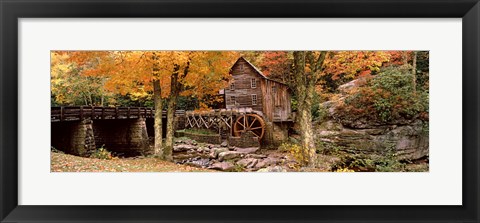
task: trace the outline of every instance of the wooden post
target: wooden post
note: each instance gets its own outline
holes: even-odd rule
[[[128,107],[127,110],[127,119],[131,118],[130,117],[130,107]]]
[[[91,119],[93,120],[95,116],[95,108],[93,105],[91,108]]]
[[[60,121],[63,121],[64,119],[64,108],[62,105],[60,108]]]
[[[101,110],[102,115],[101,113],[101,119],[105,119],[105,107],[102,107]]]
[[[137,117],[140,118],[140,113],[141,115],[140,108],[141,107],[137,107],[138,112]]]
[[[81,121],[83,118],[83,106],[80,106],[80,110],[79,115],[80,113],[79,118]]]
[[[115,118],[118,119],[118,108],[116,105],[115,110]]]

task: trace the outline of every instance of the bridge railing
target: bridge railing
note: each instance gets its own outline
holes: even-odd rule
[[[90,119],[118,119],[141,118],[139,117],[148,118],[153,118],[155,114],[155,110],[150,107],[115,107],[77,106],[70,106],[68,107],[51,107],[51,121],[64,121]],[[177,110],[175,114],[177,116],[185,115],[185,110]],[[166,111],[162,111],[162,117],[166,117]]]

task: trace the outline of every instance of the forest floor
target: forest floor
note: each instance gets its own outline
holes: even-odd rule
[[[55,152],[51,152],[51,172],[215,172],[214,170],[198,168],[164,161],[154,158],[147,157],[137,158],[115,158],[110,160],[106,160],[93,158],[86,158]]]

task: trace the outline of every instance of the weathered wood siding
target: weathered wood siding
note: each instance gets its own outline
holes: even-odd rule
[[[270,80],[258,73],[255,68],[250,65],[245,59],[241,58],[231,67],[231,73],[233,78],[232,82],[234,86],[233,90],[229,85],[224,91],[225,108],[229,109],[236,108],[251,108],[256,111],[261,111],[265,117],[269,122],[276,121],[289,121],[291,110],[291,98],[289,90],[286,85],[276,81]],[[252,89],[252,79],[256,79],[256,87]],[[256,95],[256,104],[252,104],[252,95]],[[235,98],[235,103],[231,100],[233,95]]]
[[[260,75],[256,74],[256,71],[244,60],[239,60],[232,68],[232,74],[234,86],[234,90],[231,90],[229,85],[225,90],[225,100],[227,109],[234,108],[251,108],[254,110],[261,111],[263,110],[262,89],[261,84],[263,79]],[[253,94],[257,95],[257,101],[256,105],[252,105],[252,96]],[[254,88],[251,87],[251,82],[252,78],[256,80],[256,87]],[[236,104],[232,103],[231,96],[235,96]]]
[[[269,121],[287,121],[289,117],[291,110],[291,102],[290,93],[287,86],[271,80],[264,79],[262,80],[263,104],[263,112]]]

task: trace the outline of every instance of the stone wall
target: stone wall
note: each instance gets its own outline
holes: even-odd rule
[[[254,134],[250,132],[245,132],[247,133],[242,133],[240,137],[236,137],[230,136],[228,138],[228,145],[242,148],[255,147],[260,147],[260,143],[258,139]]]
[[[174,119],[174,125],[175,130],[185,129],[183,128],[185,128],[185,124],[186,118],[185,116],[175,116]]]
[[[289,123],[285,122],[266,122],[266,127],[263,139],[261,141],[262,147],[267,148],[275,148],[275,149],[288,139],[288,135]]]
[[[176,137],[186,137],[194,140],[198,142],[208,143],[213,144],[221,144],[222,142],[220,135],[212,135],[198,134],[187,132],[176,132]]]
[[[89,156],[96,148],[94,137],[93,129],[91,120],[84,120],[82,121],[60,122],[55,122],[51,124],[51,146],[57,149],[66,153],[81,156]]]

